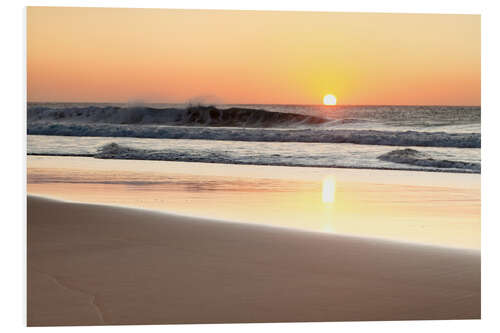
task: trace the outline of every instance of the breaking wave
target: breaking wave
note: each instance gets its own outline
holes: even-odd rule
[[[70,106],[62,108],[56,108],[44,106],[29,106],[28,111],[28,123],[36,122],[67,123],[84,123],[152,125],[212,126],[217,127],[277,127],[299,125],[313,125],[327,123],[331,119],[294,113],[276,112],[258,109],[233,107],[225,109],[220,109],[213,106],[190,106],[186,108],[163,108],[141,107],[97,106],[90,106],[84,107]]]
[[[398,150],[394,150],[378,157],[382,161],[392,162],[411,165],[425,167],[443,168],[450,169],[469,170],[477,172],[480,172],[481,168],[481,163],[476,163],[459,161],[455,161],[440,159],[436,159],[429,155],[429,154],[412,149],[402,149]]]

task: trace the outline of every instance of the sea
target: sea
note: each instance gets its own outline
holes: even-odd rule
[[[349,168],[404,170],[442,172],[481,173],[481,106],[347,106],[250,104],[240,105],[221,105],[136,103],[27,103],[27,155],[86,156],[102,159],[156,160],[230,164],[267,165],[299,167]]]

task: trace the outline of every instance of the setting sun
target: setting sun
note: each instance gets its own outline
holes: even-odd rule
[[[335,96],[331,94],[328,94],[324,96],[323,100],[323,104],[326,105],[336,105],[337,101],[337,100]]]

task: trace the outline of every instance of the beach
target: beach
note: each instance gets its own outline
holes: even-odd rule
[[[238,223],[230,223],[129,208],[64,202],[28,196],[28,326],[130,324],[282,322],[368,320],[480,319],[480,253],[476,250],[447,248],[296,230],[287,228]]]
[[[27,190],[29,194],[70,201],[132,207],[224,221],[280,226],[304,230],[378,238],[449,247],[480,249],[481,232],[480,174],[466,174],[380,170],[368,170],[240,165],[229,165],[210,163],[97,159],[85,157],[28,156]]]
[[[133,325],[482,319],[481,297],[482,173],[481,25],[481,15],[450,14],[376,13],[119,8],[25,7],[25,61],[24,118],[27,216],[27,326]]]
[[[28,156],[28,326],[143,324],[398,320],[441,319],[480,319],[480,175],[399,171],[303,168],[152,161],[105,160],[83,157]],[[333,192],[325,192],[333,178]]]

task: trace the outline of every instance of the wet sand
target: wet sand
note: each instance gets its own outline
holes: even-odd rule
[[[253,224],[233,223],[123,207],[63,202],[28,195],[28,322],[29,326],[67,325],[272,322],[371,320],[465,319],[480,318],[480,252],[476,250],[447,248],[340,235]]]

